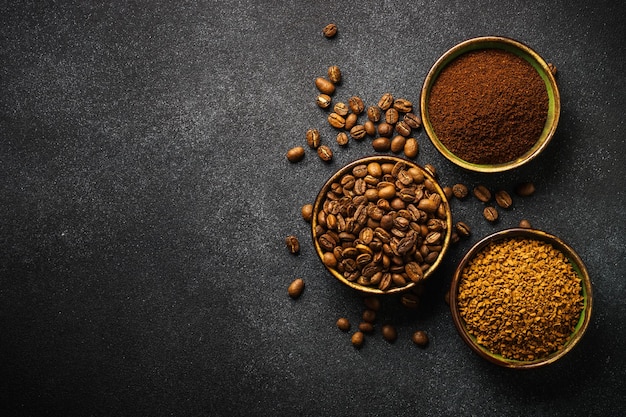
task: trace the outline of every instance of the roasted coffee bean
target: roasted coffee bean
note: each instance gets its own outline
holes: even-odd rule
[[[307,130],[306,135],[306,140],[309,147],[313,149],[317,149],[320,145],[321,140],[319,131],[316,129],[311,128]]]
[[[341,129],[345,127],[345,118],[337,113],[333,112],[328,115],[328,121],[331,126],[337,129]]]
[[[335,65],[329,67],[327,72],[328,74],[328,78],[332,83],[336,84],[340,82],[342,77],[341,71],[339,67]]]
[[[401,120],[397,122],[395,126],[396,132],[400,135],[404,137],[408,137],[410,136],[412,132],[411,128],[406,122]]]
[[[363,139],[366,135],[367,133],[363,125],[356,125],[350,129],[350,136],[354,138],[355,140],[359,140]]]
[[[354,114],[359,115],[364,111],[365,107],[363,102],[361,98],[357,96],[353,96],[349,98],[348,103],[350,109]]]
[[[495,200],[498,205],[502,208],[506,209],[511,207],[512,203],[512,199],[508,192],[504,190],[500,190],[496,192],[495,196]]]
[[[413,129],[418,129],[422,124],[422,122],[421,117],[413,113],[408,113],[404,115],[403,121],[407,123],[407,125]]]
[[[395,153],[399,153],[403,151],[406,142],[406,138],[404,136],[398,135],[391,140],[390,150]]]
[[[456,231],[460,237],[469,237],[471,234],[471,230],[469,226],[465,223],[460,221],[456,223],[455,227]]]
[[[531,196],[535,191],[535,187],[533,183],[531,182],[525,182],[523,183],[517,184],[515,188],[515,193],[520,196],[525,197]]]
[[[301,296],[302,293],[304,289],[305,284],[303,279],[301,278],[297,278],[289,285],[288,290],[288,294],[291,298],[295,299]]]
[[[291,162],[297,162],[303,159],[305,155],[305,150],[302,146],[298,146],[288,150],[286,154],[286,158]]]
[[[405,271],[409,278],[412,282],[417,282],[423,279],[424,276],[423,271],[420,265],[416,262],[410,262],[405,265]]]
[[[419,150],[418,143],[416,139],[414,138],[408,138],[405,143],[404,149],[404,153],[407,158],[413,159],[417,157]]]
[[[358,327],[359,331],[363,332],[364,333],[372,333],[374,330],[374,326],[372,323],[366,322],[361,322]]]
[[[321,108],[325,109],[327,108],[331,105],[332,101],[332,100],[330,96],[326,94],[319,94],[316,100],[316,104]]]
[[[372,147],[378,152],[387,152],[390,148],[391,142],[389,138],[385,137],[381,137],[374,139],[372,142]]]
[[[285,241],[288,249],[291,254],[298,254],[300,251],[300,246],[298,238],[295,236],[291,235],[286,237]]]
[[[402,98],[397,98],[399,99],[394,100],[393,107],[395,109],[399,112],[406,113],[408,113],[412,111],[412,102],[406,99]]]
[[[372,136],[374,136],[375,135],[377,131],[376,126],[371,120],[367,120],[363,125],[367,135]]]
[[[317,148],[317,150],[318,156],[325,162],[329,162],[332,160],[333,156],[332,150],[327,146],[326,145],[322,145]]]
[[[369,309],[367,309],[363,312],[362,317],[363,321],[367,322],[372,323],[375,321],[376,317],[376,311]]]
[[[552,63],[548,63],[547,65],[550,72],[553,76],[557,76],[556,75],[558,71],[556,65]]]
[[[349,131],[357,124],[358,118],[356,114],[352,113],[349,113],[345,118],[345,123],[344,128],[348,131]]]
[[[331,95],[335,92],[335,85],[330,81],[322,77],[317,77],[315,80],[315,84],[317,88],[322,94]]]
[[[419,331],[414,332],[412,336],[412,340],[417,346],[424,347],[428,345],[429,341],[428,334],[424,331],[419,330]]]
[[[395,108],[391,107],[385,111],[385,121],[389,124],[393,125],[398,122],[399,118],[399,114],[397,110]]]
[[[344,103],[342,102],[338,102],[334,105],[333,109],[335,113],[345,118],[349,112],[348,106]]]
[[[339,329],[345,332],[349,331],[350,327],[351,327],[350,323],[348,319],[342,317],[337,320],[336,324]]]
[[[458,183],[458,184],[453,185],[452,189],[453,193],[454,196],[459,199],[464,199],[468,194],[468,188],[463,184]]]
[[[419,296],[413,293],[406,293],[401,296],[401,304],[405,307],[409,309],[415,310],[419,308],[420,301]]]
[[[331,23],[324,27],[322,31],[323,35],[327,38],[332,38],[337,35],[338,29],[337,24]]]
[[[313,213],[313,205],[311,204],[306,204],[302,206],[301,210],[301,214],[304,220],[308,222],[311,222]]]
[[[364,333],[360,331],[358,331],[353,334],[351,338],[351,342],[354,347],[359,348],[363,345],[364,341]]]
[[[519,227],[524,228],[530,228],[532,227],[530,222],[527,220],[526,219],[522,219],[519,223]]]
[[[380,121],[381,117],[381,111],[379,107],[375,106],[369,106],[367,109],[367,116],[370,122],[376,123]]]
[[[394,129],[393,125],[390,124],[386,122],[381,122],[380,124],[379,122],[377,129],[378,133],[380,136],[388,138],[392,136],[393,134]]]
[[[393,104],[394,100],[392,94],[390,93],[384,93],[380,99],[378,103],[378,107],[382,110],[385,111],[390,108]]]
[[[444,194],[445,195],[447,199],[449,199],[453,197],[453,192],[452,187],[448,186],[444,186],[442,190],[443,190]]]
[[[377,297],[373,296],[369,296],[364,298],[364,303],[367,309],[377,312],[380,309],[381,305],[380,299]]]
[[[477,185],[473,190],[473,195],[479,200],[486,203],[490,201],[492,196],[491,193],[488,188],[483,185]]]
[[[381,331],[384,339],[389,342],[394,342],[397,338],[397,332],[394,326],[389,324],[387,324],[382,326]]]
[[[336,140],[337,144],[341,146],[345,146],[349,143],[349,139],[348,135],[344,132],[339,132],[337,135]]]
[[[498,211],[492,206],[486,206],[483,211],[483,215],[488,222],[493,222],[497,221],[498,217]]]

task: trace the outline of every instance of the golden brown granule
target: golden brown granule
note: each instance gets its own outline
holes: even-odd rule
[[[458,293],[459,312],[470,332],[482,346],[508,359],[531,361],[544,357],[557,350],[565,344],[579,320],[583,307],[581,280],[569,261],[560,251],[543,241],[518,238],[510,238],[491,243],[480,251],[462,272]]]

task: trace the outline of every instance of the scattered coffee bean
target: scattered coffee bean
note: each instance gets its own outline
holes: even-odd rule
[[[531,196],[535,191],[535,187],[533,183],[531,182],[525,182],[523,183],[517,184],[515,188],[515,193],[520,196],[525,197]]]
[[[497,221],[498,217],[498,212],[495,207],[491,206],[486,206],[483,211],[483,215],[488,222],[493,222]]]
[[[406,99],[402,98],[397,98],[399,99],[394,100],[393,107],[395,109],[399,112],[406,113],[408,113],[412,111],[412,102]]]
[[[394,129],[393,125],[390,124],[386,122],[383,122],[379,123],[377,128],[379,136],[390,138],[393,134]]]
[[[343,102],[339,102],[335,104],[333,108],[334,112],[338,114],[343,117],[347,116],[348,112],[349,114],[349,109],[347,105]]]
[[[327,38],[331,38],[335,37],[338,31],[338,28],[336,24],[332,23],[330,23],[324,27],[322,31],[323,35]]]
[[[337,113],[333,112],[328,115],[328,121],[331,126],[337,129],[341,129],[345,127],[345,118]]]
[[[413,129],[418,129],[422,124],[422,122],[421,117],[413,113],[406,113],[404,116],[403,121],[407,123],[407,125]]]
[[[389,124],[393,125],[398,122],[399,118],[399,111],[392,107],[385,111],[385,121]]]
[[[402,120],[397,122],[395,126],[396,132],[400,135],[404,137],[408,137],[410,136],[412,132],[411,127],[404,121]]]
[[[386,152],[390,149],[391,143],[390,139],[385,137],[381,137],[374,139],[372,142],[372,147],[378,152]]]
[[[336,140],[339,146],[346,146],[349,142],[349,140],[348,135],[344,132],[339,132],[337,135]]]
[[[453,192],[452,187],[448,186],[446,186],[442,188],[447,199],[451,199],[453,196]]]
[[[351,338],[351,342],[354,347],[359,348],[363,345],[364,341],[364,333],[360,331],[358,331],[353,334]]]
[[[331,104],[332,100],[330,96],[326,94],[319,94],[316,100],[316,103],[319,107],[324,109],[328,108]]]
[[[288,249],[291,254],[298,254],[300,251],[300,247],[298,238],[295,236],[291,235],[286,237],[285,241]]]
[[[381,117],[381,110],[379,107],[375,106],[369,106],[367,109],[367,116],[370,122],[376,123],[380,121]]]
[[[416,158],[419,152],[419,148],[417,140],[414,138],[407,138],[405,144],[404,149],[404,153],[406,157],[412,159]]]
[[[307,130],[306,135],[306,140],[309,147],[313,149],[317,149],[320,145],[321,140],[319,131],[316,129],[311,128]]]
[[[305,151],[303,147],[299,146],[297,146],[287,151],[286,155],[287,159],[291,162],[297,162],[303,159],[305,155]]]
[[[428,345],[429,341],[429,340],[428,336],[426,332],[419,330],[421,331],[416,331],[412,336],[412,340],[417,346],[424,347]]]
[[[335,65],[329,67],[327,72],[328,76],[328,78],[332,83],[336,84],[340,82],[342,77],[342,75],[339,67]]]
[[[471,230],[469,226],[465,223],[461,221],[460,221],[456,223],[455,228],[457,232],[460,237],[469,237],[471,234]]]
[[[406,138],[404,136],[398,135],[391,140],[390,149],[391,151],[395,153],[399,153],[403,151],[406,142]]]
[[[333,157],[333,153],[331,149],[328,146],[324,145],[320,145],[317,149],[318,156],[325,162],[329,162],[331,161]]]
[[[330,96],[331,95],[335,92],[335,85],[330,81],[322,77],[317,77],[315,80],[315,84],[318,90],[322,93]]]
[[[360,140],[364,138],[365,137],[367,133],[364,126],[362,125],[356,125],[350,129],[350,136],[356,140]]]
[[[488,188],[483,185],[479,185],[473,188],[473,195],[479,200],[486,203],[490,201],[492,196],[491,197],[491,193]]]
[[[387,324],[381,328],[381,331],[384,339],[388,341],[389,342],[394,342],[397,338],[397,333],[396,329],[393,325]]]
[[[366,309],[363,313],[362,317],[363,321],[367,322],[372,323],[375,321],[376,317],[376,311],[370,309]]]
[[[354,114],[358,115],[362,113],[364,111],[365,107],[363,102],[361,98],[357,96],[353,96],[349,98],[348,103],[350,109]]]
[[[495,200],[498,205],[502,208],[506,209],[511,207],[512,203],[512,199],[508,192],[504,190],[500,190],[496,192],[495,196]]]
[[[346,318],[342,317],[337,320],[336,324],[339,329],[345,332],[347,332],[350,328],[351,326],[349,320]]]
[[[361,322],[358,327],[359,331],[360,331],[364,333],[372,333],[374,330],[374,326],[372,323],[366,322]]]
[[[531,223],[527,220],[526,219],[522,219],[519,223],[519,227],[524,228],[532,228],[532,227]]]
[[[468,193],[468,188],[463,184],[458,183],[460,184],[455,184],[452,188],[454,196],[458,199],[463,199],[467,197]]]
[[[313,214],[313,205],[311,204],[306,204],[302,206],[301,210],[301,214],[303,218],[306,222],[311,222]]]
[[[297,278],[289,285],[288,289],[288,293],[291,298],[295,299],[300,297],[304,289],[305,284],[303,279],[301,278]]]
[[[371,120],[367,120],[364,124],[364,129],[367,135],[372,136],[373,136],[376,134],[377,128],[376,130],[376,125]]]
[[[379,298],[374,296],[369,296],[365,298],[364,299],[364,303],[367,309],[374,311],[378,311],[380,309],[381,303]]]
[[[378,107],[383,111],[385,111],[390,108],[393,104],[394,99],[391,93],[384,93],[380,99],[378,103]]]
[[[349,131],[357,124],[358,120],[358,116],[353,113],[349,113],[345,118],[345,123],[344,128],[348,131]]]

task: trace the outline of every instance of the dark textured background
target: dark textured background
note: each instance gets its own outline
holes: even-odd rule
[[[526,416],[617,415],[626,409],[625,202],[624,116],[626,109],[625,3],[614,1],[458,1],[264,2],[230,1],[0,2],[0,410],[2,415],[159,415],[340,416],[363,415],[522,415]],[[317,260],[299,207],[313,200],[322,184],[340,165],[373,152],[367,141],[339,149],[322,110],[315,106],[314,79],[335,63],[343,70],[344,80],[334,97],[344,100],[355,93],[373,105],[386,90],[418,103],[420,87],[431,65],[446,50],[464,39],[484,35],[510,36],[527,44],[558,67],[563,112],[556,136],[544,154],[518,171],[488,176],[466,173],[438,155],[422,130],[416,134],[421,148],[417,163],[437,166],[443,186],[460,182],[509,188],[519,180],[535,181],[536,195],[516,202],[495,226],[485,223],[478,201],[453,202],[454,217],[471,225],[475,234],[450,252],[443,268],[429,283],[420,312],[409,314],[387,299],[379,323],[389,320],[398,325],[399,339],[390,345],[376,333],[357,351],[333,323],[342,315],[356,323],[362,310],[361,297],[334,280]],[[570,354],[552,366],[530,372],[514,372],[491,365],[472,353],[456,333],[443,297],[456,263],[473,242],[494,231],[515,225],[522,218],[570,243],[587,264],[594,286],[594,314],[586,336]],[[326,166],[310,151],[301,163],[289,164],[283,156],[288,148],[304,142],[304,132],[316,126],[335,152],[335,161]],[[307,289],[297,302],[286,296],[287,285],[298,275],[306,279]],[[413,345],[409,336],[417,328],[429,332],[432,343],[424,350]],[[288,255],[283,237],[294,233],[302,240],[301,256]],[[321,28],[330,22],[338,23],[340,34],[330,41],[321,36]]]

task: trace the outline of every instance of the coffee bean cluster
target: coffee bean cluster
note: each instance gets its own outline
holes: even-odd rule
[[[448,212],[447,204],[438,191],[434,181],[419,168],[401,161],[394,163],[382,163],[374,162],[358,165],[330,185],[316,220],[315,238],[323,254],[323,261],[326,266],[339,272],[348,281],[383,291],[421,281],[428,270],[439,257],[446,237]]]

